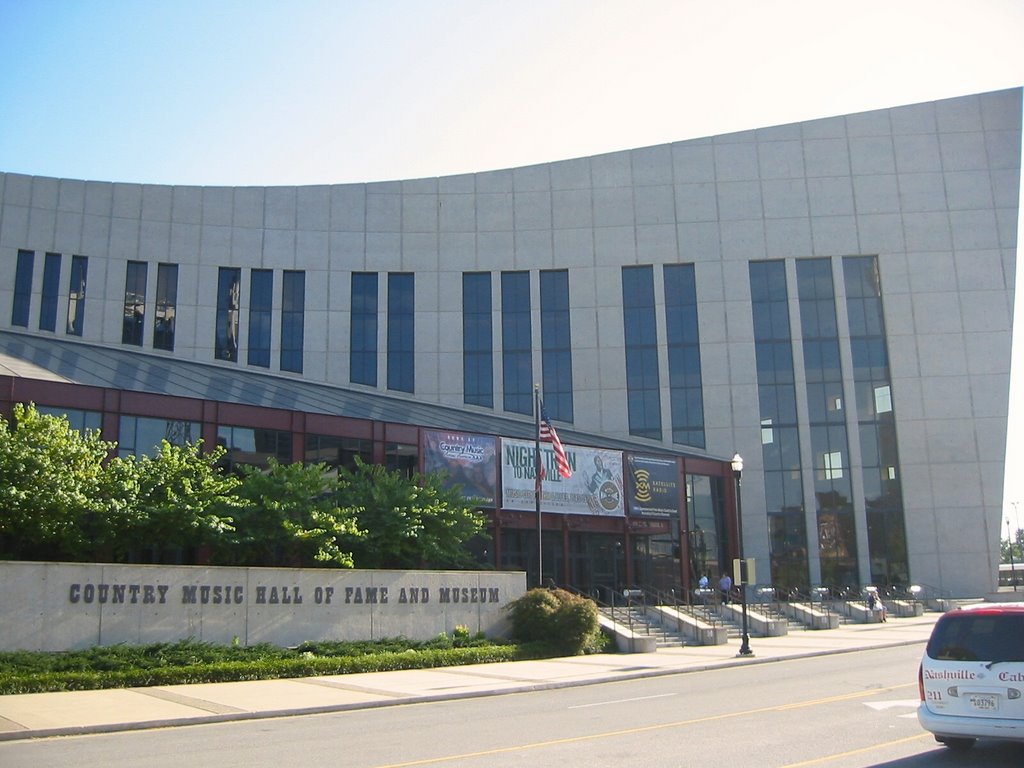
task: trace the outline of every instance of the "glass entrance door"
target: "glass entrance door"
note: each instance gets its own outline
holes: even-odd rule
[[[571,585],[585,594],[590,595],[603,602],[611,602],[613,591],[620,593],[625,586],[625,561],[622,537],[611,534],[581,533],[570,533]]]

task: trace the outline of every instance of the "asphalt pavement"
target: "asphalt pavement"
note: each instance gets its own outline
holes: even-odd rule
[[[648,654],[603,654],[541,660],[492,663],[422,670],[409,670],[289,679],[12,695],[0,696],[0,741],[132,730],[340,711],[532,691],[660,675],[674,674],[887,647],[925,643],[940,612],[926,612],[922,617],[890,618],[886,623],[846,624],[833,630],[792,630],[785,636],[749,639],[753,656],[738,656],[739,641],[733,638],[725,645],[664,648]]]

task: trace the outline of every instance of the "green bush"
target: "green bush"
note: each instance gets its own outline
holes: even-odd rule
[[[253,654],[252,658],[167,667],[131,667],[115,669],[54,669],[55,665],[36,664],[30,667],[0,669],[0,694],[108,688],[123,688],[159,685],[185,685],[193,683],[217,683],[326,675],[344,675],[362,672],[386,672],[390,670],[413,670],[510,661],[526,656],[516,645],[488,645],[462,648],[407,648],[343,655],[317,655],[308,650],[299,652],[277,647],[268,655]],[[21,657],[52,655],[22,653]]]
[[[523,642],[549,642],[555,634],[552,618],[560,608],[562,603],[551,589],[533,589],[509,603],[506,609],[510,612],[514,639]]]
[[[601,647],[597,606],[592,601],[560,589],[538,589],[531,590],[508,605],[513,628],[513,637],[520,642],[540,644],[562,654],[573,655],[592,651]]]
[[[479,637],[457,631],[446,647],[437,640],[426,643],[414,643],[400,639],[371,642],[306,643],[292,650],[264,644],[250,647],[213,645],[193,641],[145,646],[112,646],[65,653],[0,653],[0,694],[9,694],[254,680],[426,668],[506,661],[535,657],[535,653],[512,645],[495,644]]]

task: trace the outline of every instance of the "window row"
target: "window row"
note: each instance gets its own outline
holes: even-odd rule
[[[48,252],[44,255],[38,318],[38,330],[56,332],[60,300],[61,273],[65,263],[63,254]],[[73,255],[69,262],[67,311],[65,329],[66,334],[82,337],[83,332],[88,260],[85,256]],[[30,324],[31,304],[35,266],[35,251],[19,249],[17,258],[11,322],[12,326],[28,328]]]
[[[275,293],[273,269],[250,269],[249,273],[248,294],[248,324],[247,365],[267,368],[271,366],[272,324]],[[305,275],[303,271],[284,270],[281,275],[280,310],[280,370],[301,373],[303,368],[305,297]],[[215,358],[237,363],[241,328],[242,268],[220,267],[218,274],[215,326]]]
[[[813,455],[813,478],[822,582],[841,584],[847,573],[856,573],[857,526],[866,526],[873,581],[880,583],[897,583],[907,578],[907,557],[903,533],[903,515],[880,277],[876,257],[844,257],[841,276],[834,275],[833,260],[822,257],[795,261],[796,295],[792,314],[785,261],[751,262],[749,268],[760,408],[767,509],[770,523],[772,574],[774,584],[806,581],[808,529],[792,522],[803,518],[802,465],[798,435],[801,427],[806,430]],[[861,455],[860,476],[868,518],[855,516],[848,425],[855,424]],[[843,285],[848,329],[840,334],[836,286]],[[853,365],[852,383],[844,376],[840,349],[846,335]],[[798,416],[796,389],[797,378],[805,380],[806,414]],[[795,370],[794,347],[799,342],[804,366],[800,378]],[[799,332],[791,332],[790,317],[797,318]],[[847,401],[853,403],[854,415],[848,415]]]

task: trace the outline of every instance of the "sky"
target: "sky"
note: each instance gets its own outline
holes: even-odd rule
[[[430,177],[526,165],[1024,85],[1024,0],[477,0],[0,0],[0,171],[69,178],[163,184],[257,186],[359,182]],[[1024,312],[1017,311],[1014,344],[1004,512],[1015,529],[1024,523],[1024,395]]]

